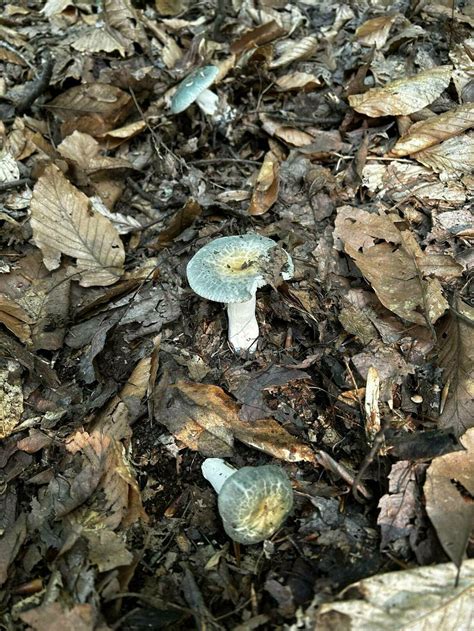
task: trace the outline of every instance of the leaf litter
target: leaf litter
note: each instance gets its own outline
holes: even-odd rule
[[[0,590],[2,626],[9,630],[191,628],[394,628],[398,623],[468,628],[472,614],[472,433],[473,429],[472,196],[472,18],[467,9],[424,4],[413,14],[401,6],[387,15],[384,2],[367,8],[314,1],[218,2],[104,0],[100,5],[49,0],[42,7],[7,5],[0,29],[0,229]],[[256,309],[260,332],[257,353],[238,358],[227,343],[223,305],[195,297],[186,282],[186,264],[197,250],[214,238],[250,232],[271,238],[294,258],[294,278],[258,290]],[[289,474],[295,494],[295,510],[271,540],[256,546],[232,546],[220,524],[215,496],[199,470],[204,458],[218,456],[238,467],[275,463]],[[209,117],[193,105],[180,115],[171,115],[168,104],[177,84],[201,66],[216,65],[216,112]],[[281,267],[276,259],[265,272],[269,278]]]

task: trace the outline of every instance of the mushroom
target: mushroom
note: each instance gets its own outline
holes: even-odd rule
[[[292,277],[294,269],[291,257],[270,238],[251,233],[245,235],[218,238],[210,242],[198,251],[187,265],[187,277],[192,290],[203,298],[227,304],[229,326],[228,339],[237,353],[248,351],[252,353],[256,350],[259,329],[255,314],[256,304],[256,290],[269,283],[275,284]]]
[[[211,91],[207,89],[214,81],[218,73],[218,67],[211,65],[193,70],[179,85],[171,100],[170,109],[173,114],[177,114],[182,112],[188,108],[192,103],[196,102],[203,112],[210,115],[214,115],[217,109],[218,101],[218,96]]]
[[[290,513],[293,505],[293,491],[289,478],[281,467],[273,465],[247,467],[237,470],[219,458],[207,458],[202,465],[203,475],[211,484],[218,494],[218,509],[227,535],[237,542],[248,545],[257,543],[272,536]]]

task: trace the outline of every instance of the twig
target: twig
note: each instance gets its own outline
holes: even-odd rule
[[[207,165],[223,163],[239,163],[246,164],[254,166],[255,165],[259,165],[263,164],[260,161],[235,158],[217,158],[213,159],[200,159],[196,160],[188,161],[188,164],[199,165]]]
[[[0,183],[0,191],[5,191],[11,189],[20,187],[27,184],[31,184],[32,180],[29,178],[21,178],[17,180],[8,181]]]
[[[17,113],[21,114],[25,113],[39,96],[45,92],[49,85],[52,75],[54,63],[52,57],[48,54],[45,59],[41,72],[38,77],[27,86],[24,91],[20,101],[15,104]]]

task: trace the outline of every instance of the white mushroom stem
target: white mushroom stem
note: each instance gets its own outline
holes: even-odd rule
[[[259,333],[259,329],[255,314],[256,308],[256,297],[255,295],[249,300],[244,302],[234,303],[229,303],[227,306],[229,328],[228,333],[228,338],[236,352],[248,351],[252,353],[256,351]]]
[[[222,458],[207,458],[201,466],[202,473],[205,479],[208,480],[218,494],[226,480],[238,470],[228,464]]]
[[[203,112],[208,115],[213,116],[216,112],[218,107],[218,103],[219,97],[215,93],[208,89],[206,89],[197,97],[196,102]]]

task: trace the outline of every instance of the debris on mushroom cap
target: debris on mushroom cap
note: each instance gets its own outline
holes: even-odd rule
[[[286,280],[292,277],[294,269],[291,257],[271,239],[251,233],[246,235],[225,237],[215,239],[199,250],[189,262],[187,268],[187,275],[189,283],[194,292],[206,299],[226,303],[236,303],[248,301],[253,297],[258,288],[273,282],[277,275]],[[278,269],[275,275],[275,264],[278,260]],[[284,255],[278,258],[278,253]]]
[[[204,91],[213,83],[218,73],[218,67],[211,65],[196,69],[187,76],[179,85],[171,100],[170,109],[173,114],[177,114],[182,112],[188,108],[199,96]]]
[[[247,545],[254,544],[269,538],[280,526],[291,511],[293,504],[293,492],[290,481],[282,468],[272,465],[266,465],[257,467],[244,467],[228,478],[225,482],[218,496],[218,507],[226,533],[234,540]]]

